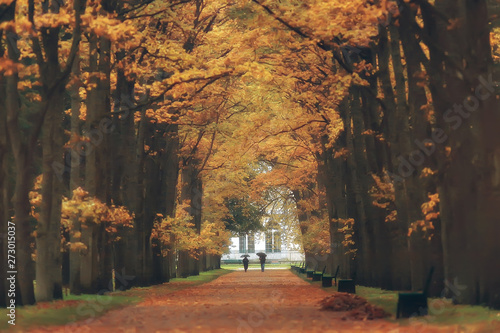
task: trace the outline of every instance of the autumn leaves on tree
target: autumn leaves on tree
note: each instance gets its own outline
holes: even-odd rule
[[[459,294],[446,294],[463,303],[481,303],[499,307],[499,268],[492,266],[498,252],[498,158],[500,143],[496,131],[498,102],[498,27],[488,24],[489,1],[321,1],[232,1],[210,0],[151,1],[61,1],[0,0],[0,101],[4,101],[0,114],[0,215],[3,231],[11,218],[16,222],[19,269],[19,303],[26,304],[62,297],[62,285],[68,285],[72,293],[92,293],[109,287],[113,271],[134,276],[133,285],[151,285],[217,267],[233,233],[255,231],[264,217],[280,222],[286,237],[301,239],[308,266],[324,267],[332,274],[339,264],[342,277],[355,276],[360,284],[391,289],[419,290],[431,265],[436,269],[430,293],[441,296],[447,279],[468,286]],[[5,285],[0,286],[0,302],[5,302]]]

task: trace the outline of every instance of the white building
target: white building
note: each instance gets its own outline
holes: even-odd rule
[[[263,252],[267,254],[267,262],[272,263],[276,263],[286,261],[304,261],[304,254],[300,251],[296,250],[300,247],[296,244],[288,244],[284,239],[279,231],[275,230],[272,230],[260,233],[243,235],[231,238],[230,253],[222,255],[222,262],[229,260],[242,260],[241,255],[246,254],[250,255],[249,260],[258,260],[256,253]]]

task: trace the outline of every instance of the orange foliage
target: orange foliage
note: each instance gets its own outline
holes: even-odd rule
[[[338,219],[334,219],[333,222],[338,222],[342,227],[337,230],[342,233],[343,233],[344,237],[343,241],[342,242],[343,245],[346,250],[345,254],[348,255],[348,254],[352,254],[354,259],[357,252],[357,248],[355,248],[355,243],[353,239],[354,231],[353,226],[354,228],[355,220],[351,218],[347,219],[344,219],[340,218]]]
[[[322,256],[326,254],[330,253],[330,226],[328,218],[321,218],[311,217],[306,224],[307,229],[306,233],[302,235],[302,241],[304,249],[306,252],[314,255],[318,255]]]
[[[199,235],[197,233],[192,222],[192,217],[186,208],[190,205],[184,204],[179,206],[174,217],[164,217],[160,214],[158,214],[152,231],[151,238],[156,239],[164,245],[162,255],[167,256],[169,249],[184,250],[188,251],[190,256],[198,259],[203,250],[210,254],[215,254],[219,255],[223,254],[230,244],[231,233],[225,229],[225,225],[222,221],[204,222]]]
[[[81,227],[85,228],[92,224],[104,224],[110,242],[114,242],[120,240],[120,234],[125,229],[133,228],[133,223],[134,215],[127,210],[124,206],[108,205],[94,197],[90,197],[88,192],[79,187],[73,191],[73,195],[71,199],[63,197],[61,212],[61,232],[66,231],[72,234],[75,239],[80,239],[81,235],[80,230],[74,230],[74,221],[77,220],[81,223]],[[40,192],[42,180],[41,175],[36,178],[34,189],[30,192],[31,214],[36,220],[39,220],[39,210],[42,199]],[[62,238],[62,246],[74,251],[86,249],[88,244],[77,241],[72,243]]]
[[[408,232],[409,237],[413,232],[422,231],[424,236],[430,240],[433,235],[432,231],[435,229],[433,222],[434,221],[439,218],[439,201],[440,201],[438,193],[428,194],[429,201],[423,203],[421,206],[422,213],[424,214],[424,220],[419,220],[411,223]]]

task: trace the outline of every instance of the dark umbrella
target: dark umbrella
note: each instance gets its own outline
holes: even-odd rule
[[[250,255],[246,254],[239,256],[243,258],[244,257],[250,257]]]
[[[263,257],[261,256],[266,257],[267,255],[265,253],[261,252],[255,254],[258,255],[259,257]]]

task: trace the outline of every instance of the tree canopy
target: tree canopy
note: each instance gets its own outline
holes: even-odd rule
[[[500,167],[498,127],[500,39],[495,1],[287,0],[70,0],[66,1],[2,0],[0,4],[0,232],[6,233],[9,220],[15,222],[20,305],[62,298],[62,286],[68,284],[72,293],[96,292],[108,286],[114,271],[125,271],[135,279],[130,285],[144,286],[168,281],[172,276],[185,277],[219,266],[221,255],[228,250],[231,234],[261,230],[264,217],[277,222],[302,244],[308,266],[323,264],[331,274],[338,265],[342,276],[355,276],[360,284],[394,290],[420,290],[429,268],[436,268],[430,295],[446,294],[461,303],[500,307],[500,267],[491,267],[500,252],[498,215]],[[458,295],[447,289],[446,282],[456,278],[468,287]],[[0,305],[6,305],[6,284],[0,284]],[[2,239],[1,261],[6,262],[6,242]]]

